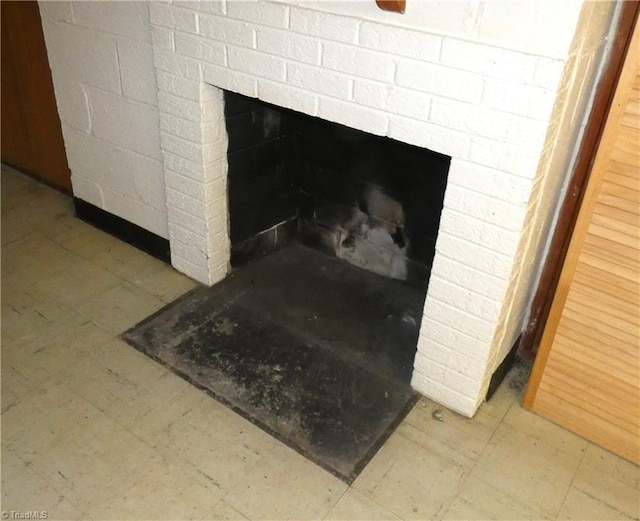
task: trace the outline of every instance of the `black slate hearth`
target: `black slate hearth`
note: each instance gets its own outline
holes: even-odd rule
[[[351,483],[417,400],[409,385],[425,294],[404,283],[374,274],[302,246],[293,245],[242,267],[213,288],[197,288],[126,332],[123,338],[141,351],[161,363],[346,482]]]

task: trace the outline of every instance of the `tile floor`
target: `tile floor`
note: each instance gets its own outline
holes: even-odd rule
[[[193,287],[194,283],[162,263],[74,218],[70,199],[3,166],[2,175],[2,511],[46,511],[51,519],[113,520],[136,519],[325,519],[348,520],[401,519],[639,519],[640,468],[520,408],[520,388],[512,374],[471,421],[444,409],[445,423],[431,417],[438,405],[421,400],[351,487],[346,485],[119,340],[117,334]]]

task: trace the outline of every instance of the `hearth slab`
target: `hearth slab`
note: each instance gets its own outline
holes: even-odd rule
[[[310,249],[294,245],[243,267],[212,288],[198,287],[123,334],[124,339],[142,352],[161,363],[346,482],[351,483],[413,405],[417,397],[409,385],[425,294],[399,282],[376,275]]]

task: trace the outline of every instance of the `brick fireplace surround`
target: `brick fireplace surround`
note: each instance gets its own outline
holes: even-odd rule
[[[381,12],[372,0],[352,2],[222,2],[153,2],[149,4],[160,123],[171,258],[175,268],[208,285],[216,283],[228,274],[229,254],[226,178],[226,142],[223,89],[452,156],[435,255],[411,382],[416,391],[470,417],[485,397],[490,378],[521,332],[555,207],[584,118],[615,8],[605,2],[501,2],[408,0],[406,15]],[[82,198],[80,179],[75,171],[74,192]]]

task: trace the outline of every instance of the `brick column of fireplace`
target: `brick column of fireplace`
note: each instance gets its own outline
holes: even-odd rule
[[[412,385],[420,392],[470,417],[483,399],[497,354],[515,339],[498,335],[501,322],[512,310],[510,286],[519,274],[519,247],[526,230],[525,218],[532,195],[554,102],[581,4],[576,1],[559,12],[569,37],[556,38],[554,52],[511,50],[503,43],[496,45],[477,28],[483,23],[481,2],[464,2],[464,6],[477,21],[456,30],[398,27],[390,17],[377,21],[276,2],[153,2],[150,7],[158,89],[172,259],[174,267],[208,285],[226,276],[229,257],[226,196],[226,141],[221,88],[356,128],[434,150],[452,157],[435,258],[424,311]],[[442,4],[434,3],[435,12],[444,13]]]

